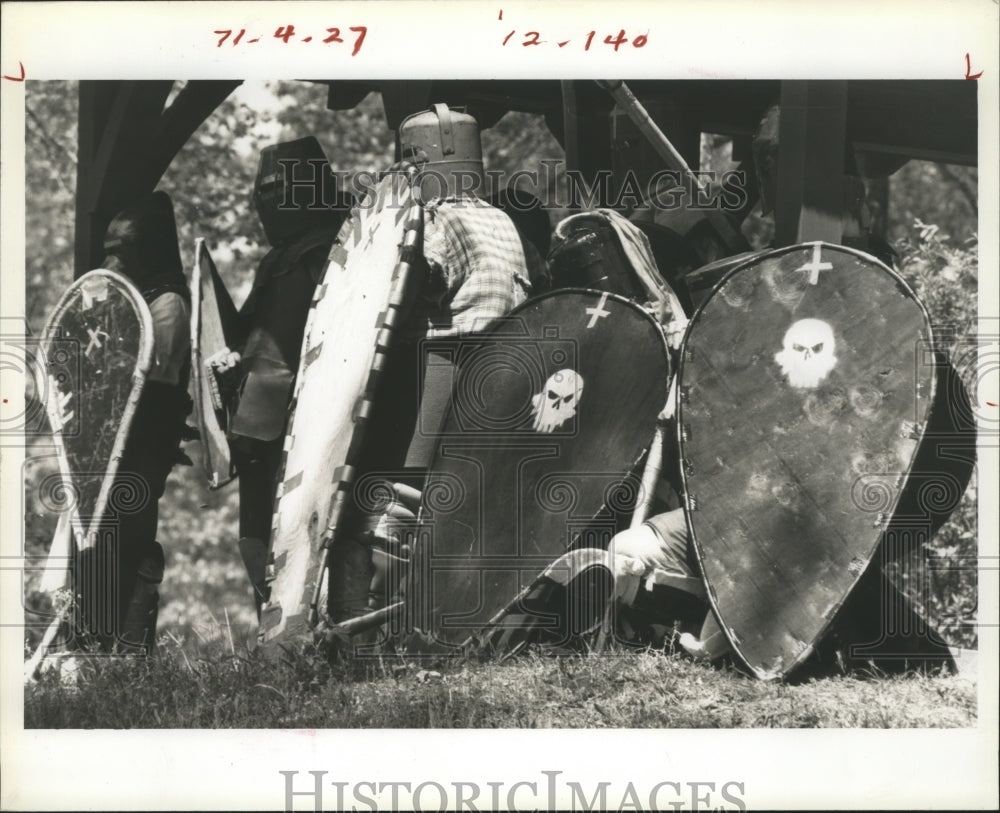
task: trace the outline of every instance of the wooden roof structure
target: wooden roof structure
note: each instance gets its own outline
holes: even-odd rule
[[[866,168],[889,173],[911,158],[976,166],[978,121],[976,83],[959,80],[758,81],[700,80],[627,81],[689,164],[697,169],[701,132],[733,137],[735,159],[748,158],[750,139],[765,109],[776,102],[782,105],[777,201],[775,207],[776,245],[787,245],[813,239],[841,243],[840,223],[841,189],[828,179],[842,175],[857,150],[867,155]],[[79,148],[76,208],[75,265],[78,276],[102,260],[101,240],[110,218],[139,195],[152,191],[186,141],[241,82],[233,80],[190,80],[172,97],[173,81],[80,81]],[[515,80],[391,80],[369,82],[326,80],[330,109],[350,109],[372,91],[381,92],[388,125],[395,130],[404,117],[437,102],[474,108],[484,129],[490,127],[510,110],[541,114],[565,151],[568,166],[589,174],[613,167],[612,98],[592,81]]]

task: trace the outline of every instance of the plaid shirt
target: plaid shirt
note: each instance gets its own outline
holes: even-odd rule
[[[532,289],[530,280],[545,276],[544,262],[530,243],[522,239],[514,224],[506,214],[480,199],[448,199],[425,206],[424,255],[429,267],[428,298],[428,337],[456,336],[481,331],[493,320],[504,315],[526,299]]]

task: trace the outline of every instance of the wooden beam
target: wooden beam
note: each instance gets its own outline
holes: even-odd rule
[[[93,161],[106,125],[119,83],[111,81],[81,81],[79,85],[78,142],[78,163],[75,202],[75,231],[74,264],[76,277],[91,268],[91,257],[94,252],[92,244],[96,230],[107,227],[97,224],[91,204],[96,195],[95,186],[97,181],[92,170]]]
[[[172,81],[141,82],[137,81],[120,82],[90,169],[96,181],[94,198],[89,203],[97,210],[115,207],[144,189],[147,172],[145,166],[150,140],[155,134],[165,102],[173,86]]]
[[[920,80],[910,81],[870,80],[849,82],[847,138],[856,148],[878,153],[891,153],[914,159],[976,166],[978,158],[978,121],[977,84],[960,78],[953,80]]]
[[[173,160],[194,132],[242,82],[242,80],[190,80],[184,87],[168,108],[163,111],[158,127],[149,144],[145,183],[155,187]]]
[[[197,128],[240,83],[228,81],[189,81],[168,108],[163,109],[173,85],[170,81],[80,82],[79,142],[80,144],[76,206],[75,272],[78,277],[103,260],[103,235],[111,218],[139,196],[152,191],[176,155]]]
[[[560,82],[562,99],[562,110],[564,161],[566,171],[576,171],[580,170],[579,149],[579,122],[577,110],[577,99],[575,86],[573,80],[565,80]]]
[[[820,240],[838,244],[843,240],[842,213],[844,197],[844,163],[847,101],[847,81],[804,81],[782,81],[778,152],[778,176],[775,212],[775,245],[780,246]]]
[[[398,131],[399,126],[403,119],[412,114],[428,109],[432,103],[439,100],[431,98],[433,82],[428,80],[416,80],[412,81],[386,82],[381,84],[380,88],[387,125],[391,130]]]
[[[95,89],[87,88],[88,82],[82,80],[80,87],[79,133],[82,144],[86,133],[87,149],[79,155],[75,248],[75,272],[78,276],[95,267],[103,258],[102,237],[113,215],[143,191],[152,191],[145,166],[149,142],[155,131],[164,102],[173,85],[170,81],[141,82],[121,81],[102,83],[104,87]]]

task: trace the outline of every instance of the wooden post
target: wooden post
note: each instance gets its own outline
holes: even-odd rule
[[[567,173],[580,170],[579,139],[579,122],[577,112],[577,98],[575,86],[572,80],[560,80],[562,104],[564,167]],[[576,191],[570,183],[571,200],[569,205],[570,211],[577,212],[580,208],[580,202]]]
[[[234,80],[189,81],[169,106],[164,106],[175,83],[158,81],[80,81],[79,97],[77,193],[76,198],[75,273],[77,277],[94,268],[104,257],[102,239],[110,219],[139,196],[152,191],[176,155],[197,128],[241,82]]]
[[[78,161],[75,212],[75,243],[74,256],[75,278],[93,268],[92,257],[95,253],[94,244],[100,237],[107,225],[107,221],[100,222],[92,207],[98,183],[94,171],[94,160],[110,111],[117,83],[113,81],[80,81],[79,87],[78,140]]]
[[[846,129],[847,85],[845,81],[797,81],[782,81],[779,135],[777,199],[775,209],[775,246],[782,246],[820,240],[839,244],[842,240],[842,224],[844,161]]]

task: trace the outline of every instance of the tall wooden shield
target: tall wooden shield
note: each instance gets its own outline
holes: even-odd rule
[[[808,656],[875,554],[904,486],[930,410],[935,386],[934,364],[925,362],[932,338],[925,308],[898,275],[868,255],[839,246],[817,243],[794,246],[749,260],[726,276],[691,320],[682,353],[678,423],[688,505],[688,521],[714,614],[734,650],[756,676],[767,679],[785,676]]]
[[[134,413],[152,360],[153,340],[152,319],[147,304],[133,284],[124,275],[98,268],[77,279],[60,299],[45,328],[41,347],[47,383],[46,406],[56,445],[66,499],[72,502],[70,517],[78,552],[94,544]]]
[[[233,347],[233,333],[237,318],[237,312],[206,246],[203,238],[196,238],[195,259],[190,282],[192,298],[191,326],[192,346],[192,382],[195,399],[195,408],[201,442],[203,467],[211,489],[217,489],[230,482],[236,475],[226,434],[229,416],[214,373],[204,367],[204,360],[224,349]]]
[[[270,599],[262,611],[261,632],[265,644],[308,632],[322,612],[328,550],[335,544],[354,479],[367,419],[392,340],[415,280],[409,270],[419,248],[422,209],[413,201],[407,177],[396,173],[381,181],[371,195],[354,209],[338,235],[323,279],[317,287],[307,323],[276,500],[270,547],[273,566]]]
[[[552,561],[574,546],[605,547],[623,518],[631,512],[638,491],[637,478],[629,476],[648,446],[667,393],[669,361],[662,329],[649,314],[625,298],[598,291],[568,288],[529,300],[477,337],[434,348],[440,354],[451,353],[457,367],[451,402],[424,491],[418,555],[410,599],[414,625],[448,644],[459,644],[477,633]]]

